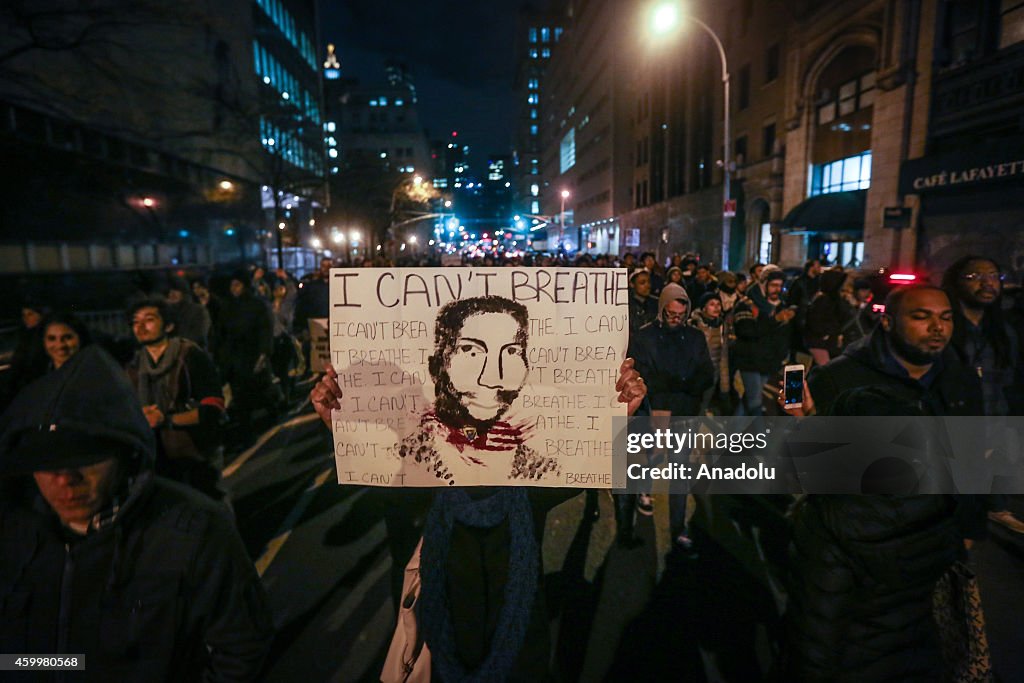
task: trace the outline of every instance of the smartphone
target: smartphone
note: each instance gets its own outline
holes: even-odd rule
[[[802,402],[804,378],[805,371],[803,365],[786,365],[784,371],[784,405],[788,408],[797,408],[802,407]]]

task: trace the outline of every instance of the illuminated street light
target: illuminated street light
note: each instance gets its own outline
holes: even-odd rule
[[[337,244],[341,244],[345,242],[345,235],[339,232],[334,232],[332,235],[332,241]]]
[[[452,204],[451,200],[446,200],[444,203],[445,208],[449,208],[453,205]]]
[[[352,229],[349,236],[351,241],[354,242],[358,242],[360,238],[360,234],[359,231],[353,230]]]
[[[144,197],[142,200],[143,207],[151,208],[155,206],[156,202],[153,198],[149,197]]]
[[[418,185],[422,184],[423,180],[424,179],[420,176],[418,175],[413,178],[414,185]]]
[[[678,5],[673,2],[666,2],[657,6],[651,16],[651,30],[655,35],[663,36],[671,32],[682,18],[691,21],[711,37],[718,51],[721,62],[724,118],[723,125],[723,157],[722,162],[723,178],[722,233],[722,255],[720,269],[729,270],[729,256],[731,220],[726,211],[731,199],[730,177],[731,171],[729,159],[731,147],[730,92],[730,78],[726,53],[723,43],[716,33],[703,21],[689,14],[684,17],[680,16]]]
[[[286,224],[284,222],[280,222],[278,226],[279,230],[283,230],[286,228]]]
[[[312,238],[311,243],[312,248],[317,250],[321,248],[322,246],[321,240],[318,238]]]
[[[417,242],[417,237],[414,235],[409,237],[408,242],[410,244],[416,244]]]
[[[656,8],[652,16],[652,29],[655,34],[662,35],[672,32],[678,23],[679,17],[678,7],[672,3],[667,3],[661,5]]]
[[[219,187],[223,190],[228,191],[232,190],[234,186],[232,182],[228,180],[223,180],[219,182]]]

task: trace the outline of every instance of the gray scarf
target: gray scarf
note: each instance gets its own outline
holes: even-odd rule
[[[137,364],[139,376],[138,391],[142,405],[156,405],[165,415],[169,414],[178,394],[178,379],[173,371],[179,364],[179,359],[186,349],[182,339],[178,337],[171,337],[168,342],[168,346],[158,361],[154,364],[151,356],[145,348],[140,350],[140,358]]]

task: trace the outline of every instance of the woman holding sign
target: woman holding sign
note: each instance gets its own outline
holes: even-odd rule
[[[580,491],[517,487],[473,488],[446,487],[436,491],[424,529],[420,551],[407,568],[406,585],[419,587],[405,592],[399,626],[383,676],[384,680],[407,680],[418,673],[439,681],[541,681],[549,679],[549,634],[543,593],[539,586],[541,574],[540,543],[547,511]],[[335,370],[328,365],[324,376],[309,394],[315,410],[329,428],[332,423],[332,411],[340,410],[342,394]],[[616,387],[619,402],[627,405],[627,414],[634,415],[644,401],[648,390],[630,358],[621,363]],[[401,567],[407,558],[392,558]]]

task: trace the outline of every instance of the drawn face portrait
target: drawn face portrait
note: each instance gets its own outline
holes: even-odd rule
[[[473,418],[483,421],[496,419],[507,410],[526,380],[528,371],[525,359],[525,348],[516,339],[520,326],[510,315],[502,313],[483,313],[469,317],[465,322],[448,361],[448,376],[459,401]]]
[[[439,419],[452,427],[472,426],[485,430],[507,413],[527,380],[528,366],[526,351],[528,316],[525,306],[494,296],[456,301],[442,310],[438,317],[435,354],[431,357],[430,369],[436,392],[435,411]]]

